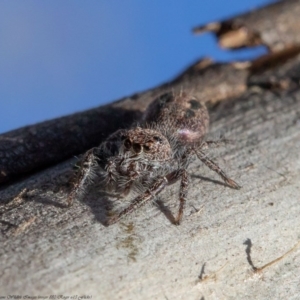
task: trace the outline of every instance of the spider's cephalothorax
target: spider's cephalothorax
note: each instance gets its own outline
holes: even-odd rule
[[[110,191],[115,192],[121,195],[125,195],[133,188],[142,189],[142,185],[148,184],[154,180],[160,173],[163,173],[170,168],[171,162],[173,162],[172,151],[171,147],[166,137],[156,130],[138,127],[127,130],[121,130],[110,136],[106,142],[102,143],[102,155],[106,157],[101,174],[104,179],[106,187]],[[118,144],[116,153],[111,153],[111,140],[114,140],[114,145]],[[97,158],[101,161],[102,157]],[[116,142],[116,137],[118,138]]]
[[[187,168],[191,158],[196,156],[208,167],[219,174],[230,187],[238,189],[239,185],[231,179],[211,160],[204,154],[203,149],[214,142],[204,140],[209,124],[209,116],[205,104],[193,96],[187,93],[174,93],[170,92],[162,95],[152,102],[144,114],[141,125],[127,129],[119,130],[111,135],[101,145],[90,150],[83,157],[78,177],[68,199],[69,204],[84,193],[88,182],[97,177],[102,181],[106,190],[120,197],[127,195],[131,189],[140,193],[131,203],[130,205],[108,220],[109,224],[115,223],[122,217],[155,197],[168,185],[172,184],[179,180],[181,180],[179,196],[180,203],[178,213],[174,223],[179,224],[182,218],[184,207],[186,201],[189,179]]]

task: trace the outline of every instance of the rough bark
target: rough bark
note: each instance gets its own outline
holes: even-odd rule
[[[190,167],[191,186],[182,224],[178,226],[171,225],[169,213],[176,213],[178,205],[178,186],[171,186],[159,198],[156,205],[149,205],[141,208],[121,222],[109,227],[104,226],[108,209],[114,204],[93,188],[82,201],[78,201],[70,208],[64,208],[76,159],[70,159],[47,169],[5,185],[0,192],[1,266],[0,296],[14,295],[49,296],[54,294],[67,296],[86,295],[96,299],[298,299],[300,295],[300,217],[299,185],[300,177],[300,59],[295,52],[274,63],[274,55],[253,62],[249,68],[238,69],[236,64],[225,65],[215,64],[189,69],[174,81],[178,88],[188,88],[201,95],[210,104],[211,124],[210,137],[217,138],[221,135],[228,139],[233,139],[236,143],[213,150],[209,153],[243,189],[237,191],[224,186],[217,176],[196,160]],[[158,88],[115,103],[112,107],[132,111],[142,111],[157,93],[171,86],[164,85]],[[235,70],[245,77],[233,75],[232,88],[234,80],[240,80],[242,88],[236,93],[229,90],[220,98],[221,102],[211,101],[213,91],[227,91],[221,86],[230,80],[231,70]],[[223,73],[212,82],[207,73],[222,69]],[[21,136],[28,128],[20,130]]]
[[[280,1],[257,10],[252,11],[221,22],[215,22],[207,24],[203,26],[198,26],[193,29],[194,33],[202,33],[208,31],[215,33],[220,46],[224,48],[237,49],[237,48],[250,47],[260,45],[264,45],[272,52],[278,51],[287,48],[288,46],[300,43],[300,38],[299,34],[300,26],[299,18],[300,8],[300,0],[286,0],[284,1]]]

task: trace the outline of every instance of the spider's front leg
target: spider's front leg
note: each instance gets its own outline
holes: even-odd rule
[[[119,213],[117,215],[110,218],[107,223],[110,225],[115,223],[119,221],[122,217],[127,215],[131,213],[138,208],[145,204],[150,200],[160,193],[166,186],[174,183],[181,178],[184,171],[180,170],[177,170],[170,173],[164,177],[160,177],[149,189],[142,194],[136,197],[127,208],[124,209]],[[187,180],[183,180],[181,185],[185,187],[180,192],[181,201],[179,211],[177,219],[181,219],[182,212],[184,207],[186,190],[185,188]],[[183,182],[184,181],[184,185]]]
[[[92,148],[84,154],[80,164],[80,169],[76,179],[72,190],[68,197],[67,202],[67,206],[71,206],[75,198],[76,198],[85,192],[85,186],[87,182],[88,181],[92,181],[93,177],[95,177],[95,168],[97,165],[97,160],[98,156],[96,154],[97,148]]]
[[[195,150],[195,152],[198,158],[209,168],[218,174],[229,187],[236,189],[240,189],[241,187],[241,186],[227,176],[225,172],[214,162],[208,158],[204,152],[197,150]]]
[[[189,176],[186,170],[181,170],[180,175],[181,179],[179,197],[179,201],[180,201],[178,213],[175,221],[175,225],[179,225],[181,221],[183,214],[184,209],[186,201],[189,183]],[[178,178],[179,180],[179,177]]]

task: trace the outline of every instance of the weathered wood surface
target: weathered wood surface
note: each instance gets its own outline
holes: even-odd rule
[[[300,0],[284,0],[282,1],[277,1],[272,4],[220,22],[215,22],[195,27],[193,30],[194,33],[200,34],[207,31],[213,32],[217,36],[220,47],[234,49],[260,45],[264,45],[272,52],[279,51],[293,45],[300,43],[300,38],[299,34],[300,26],[299,18],[300,8]]]
[[[193,178],[183,224],[177,227],[171,224],[164,213],[166,206],[174,213],[178,204],[176,187],[169,188],[160,198],[163,203],[159,206],[148,205],[118,224],[108,227],[103,226],[107,202],[93,190],[84,201],[75,203],[70,210],[62,207],[69,190],[68,182],[74,160],[68,161],[27,178],[2,190],[0,196],[3,203],[1,221],[1,295],[20,294],[39,295],[62,294],[66,295],[83,294],[93,295],[93,299],[199,299],[297,299],[300,294],[300,247],[295,249],[281,260],[256,273],[248,262],[251,261],[257,269],[281,256],[299,242],[300,214],[299,187],[300,173],[300,91],[297,85],[290,89],[278,92],[251,87],[240,97],[223,103],[212,109],[212,121],[211,136],[216,137],[222,134],[236,141],[234,145],[219,149],[212,154],[231,176],[244,187],[238,191],[229,189],[222,184],[216,176],[197,161],[188,169]],[[282,80],[291,74],[300,77],[299,60],[292,60],[273,75]],[[249,255],[249,238],[253,244]],[[268,78],[267,74],[260,77],[264,80]]]
[[[192,89],[207,100],[211,99],[214,91],[224,96],[215,100],[227,100],[210,106],[212,138],[224,137],[236,141],[233,145],[211,150],[210,154],[243,188],[238,191],[225,187],[217,176],[196,160],[190,167],[191,185],[183,222],[180,226],[173,226],[168,219],[169,212],[176,212],[178,204],[178,186],[169,187],[159,198],[158,205],[147,205],[117,224],[107,227],[103,225],[111,202],[93,188],[83,201],[76,201],[71,208],[65,208],[66,198],[70,190],[70,181],[76,159],[71,159],[2,187],[0,191],[0,227],[1,231],[0,296],[17,295],[43,296],[56,295],[72,296],[77,295],[88,295],[95,299],[299,299],[300,295],[300,150],[300,56],[284,60],[275,68],[267,70],[265,64],[253,72],[245,69],[231,78],[231,70],[241,70],[231,65],[212,65],[189,70],[175,80],[177,87]],[[144,93],[142,98],[131,97],[112,105],[124,109],[142,111],[157,91]],[[243,83],[237,94],[221,86],[228,77]],[[207,74],[218,67],[224,71],[219,79],[211,83]],[[193,73],[200,76],[195,81]]]

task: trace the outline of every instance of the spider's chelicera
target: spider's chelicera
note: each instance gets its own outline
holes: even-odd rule
[[[81,162],[79,173],[73,188],[68,198],[69,206],[77,198],[82,196],[86,190],[87,184],[97,177],[102,181],[106,191],[113,193],[119,197],[123,197],[133,190],[139,193],[126,208],[117,213],[107,221],[111,225],[155,197],[167,186],[180,180],[179,203],[179,209],[174,223],[178,225],[181,221],[188,191],[189,179],[187,168],[191,160],[196,156],[207,166],[221,176],[225,183],[232,188],[239,189],[239,185],[225,174],[218,165],[208,158],[203,149],[215,142],[205,140],[209,124],[209,116],[205,104],[195,97],[185,92],[177,93],[170,92],[162,95],[151,103],[143,116],[141,125],[117,131],[111,135],[98,147],[93,148],[86,153]]]

